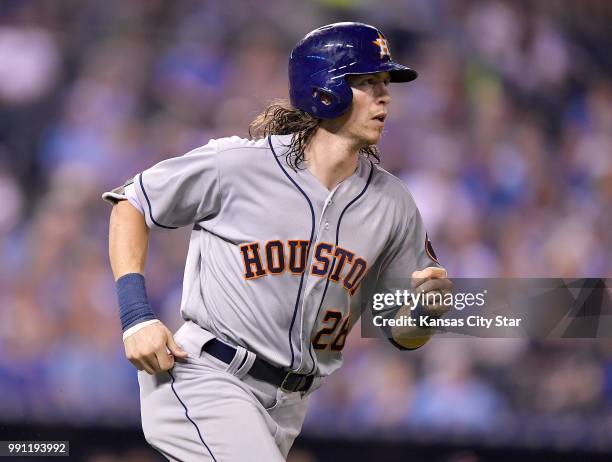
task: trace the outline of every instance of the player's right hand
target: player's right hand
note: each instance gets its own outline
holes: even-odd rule
[[[146,326],[127,337],[124,341],[125,352],[128,360],[139,370],[143,370],[152,375],[170,369],[174,366],[175,358],[185,358],[189,355],[179,347],[175,342],[171,332],[162,322],[157,322],[150,325]]]

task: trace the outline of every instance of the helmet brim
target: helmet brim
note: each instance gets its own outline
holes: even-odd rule
[[[418,77],[418,73],[414,70],[406,66],[390,61],[387,62],[379,63],[374,67],[365,67],[360,69],[357,65],[357,68],[343,74],[338,75],[332,79],[343,78],[349,75],[359,75],[383,72],[389,72],[391,82],[397,83],[414,81]]]
[[[389,63],[389,70],[387,70],[390,74],[391,82],[409,82],[414,80],[418,77],[418,73],[413,69],[403,65],[395,63]]]

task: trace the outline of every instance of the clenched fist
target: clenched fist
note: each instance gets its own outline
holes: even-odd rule
[[[142,328],[125,338],[124,343],[125,351],[127,359],[139,370],[144,370],[151,375],[171,369],[174,366],[175,358],[187,358],[188,354],[179,347],[175,342],[171,332],[162,322],[156,322]]]
[[[413,272],[411,282],[412,291],[425,294],[430,293],[438,293],[442,296],[435,299],[443,300],[445,295],[451,293],[453,288],[453,283],[447,277],[447,272],[444,268],[434,267],[429,267],[422,270]],[[442,317],[450,308],[441,303],[439,304],[423,304],[423,310],[422,314],[434,317]]]

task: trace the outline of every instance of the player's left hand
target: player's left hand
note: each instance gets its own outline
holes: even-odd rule
[[[441,294],[443,299],[446,294],[452,293],[453,284],[447,277],[447,273],[446,269],[439,267],[428,267],[422,270],[413,272],[411,276],[411,285],[413,292],[425,293],[437,292]],[[435,317],[441,317],[449,310],[449,306],[442,304],[428,304],[423,306],[424,310],[423,314],[429,315]]]

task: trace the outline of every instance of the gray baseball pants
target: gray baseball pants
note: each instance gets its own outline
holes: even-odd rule
[[[171,461],[189,462],[194,461],[237,462],[251,461],[267,462],[284,461],[301,428],[306,412],[308,397],[298,392],[285,392],[268,383],[259,381],[248,375],[248,370],[254,359],[254,355],[240,347],[233,361],[229,365],[203,351],[201,347],[214,336],[191,322],[187,322],[175,333],[175,340],[190,356],[185,360],[177,361],[171,370],[153,376],[139,370],[142,427],[147,442]]]

